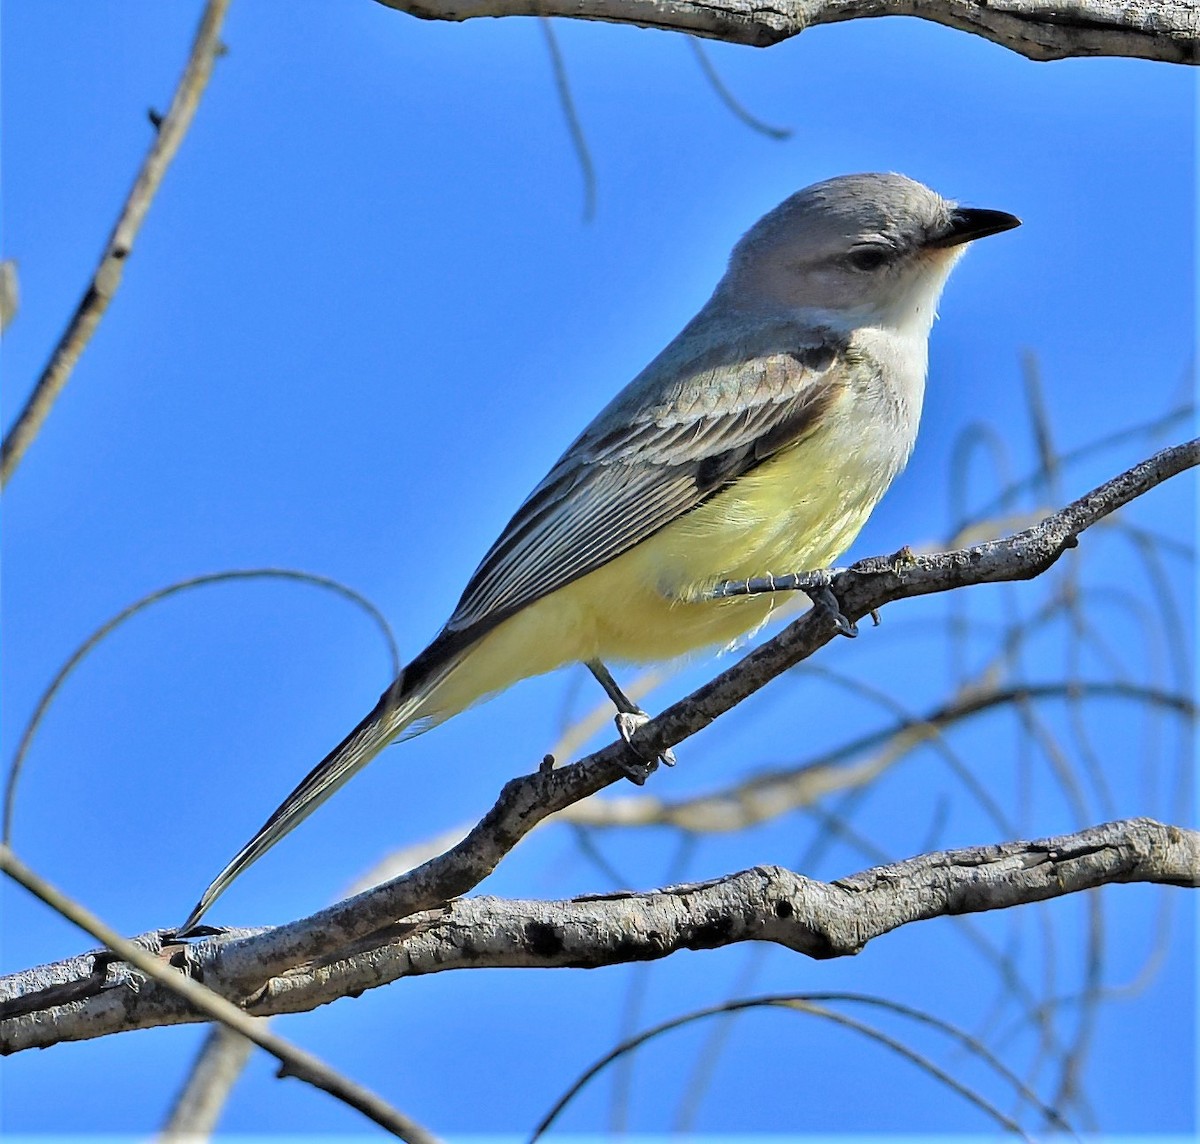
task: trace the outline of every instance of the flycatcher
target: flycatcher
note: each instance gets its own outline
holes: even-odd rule
[[[521,680],[578,660],[591,668],[618,708],[618,727],[626,738],[645,716],[622,695],[603,663],[661,661],[704,647],[724,644],[765,622],[773,603],[769,595],[713,596],[719,584],[767,575],[822,569],[846,550],[914,448],[923,398],[928,337],[944,282],[967,243],[1020,225],[1010,213],[959,206],[900,174],[862,174],[835,178],[801,190],[757,222],[734,248],[725,275],[696,317],[583,431],[517,511],[478,567],[443,631],[402,672],[363,721],[313,769],[210,885],[182,928],[190,930],[234,879],[405,731],[412,735]]]

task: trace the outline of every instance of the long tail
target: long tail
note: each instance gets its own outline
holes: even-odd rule
[[[463,659],[462,651],[444,655],[436,643],[408,666],[382,696],[373,710],[305,777],[251,839],[222,870],[205,891],[177,933],[185,934],[197,925],[203,915],[236,878],[370,762],[380,751],[423,717],[422,705]]]

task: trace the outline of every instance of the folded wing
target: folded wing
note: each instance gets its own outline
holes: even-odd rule
[[[810,434],[844,390],[844,371],[836,368],[844,347],[825,331],[799,338],[794,325],[762,330],[756,338],[718,346],[681,367],[665,354],[586,429],[514,515],[473,576],[445,630],[461,635],[492,627],[520,609],[609,562],[720,492],[760,463]],[[675,380],[664,385],[662,369],[671,369]]]

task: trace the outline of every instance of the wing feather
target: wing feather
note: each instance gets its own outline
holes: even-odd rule
[[[491,627],[513,613],[607,563],[703,503],[770,456],[804,438],[842,393],[844,372],[834,368],[844,347],[830,331],[798,331],[794,325],[777,323],[748,338],[685,341],[688,330],[588,427],[518,510],[473,575],[446,629],[450,634]],[[701,343],[682,363],[678,346]]]

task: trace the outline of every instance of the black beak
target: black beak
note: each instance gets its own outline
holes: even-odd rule
[[[957,208],[952,211],[948,228],[941,234],[932,238],[926,245],[936,248],[951,247],[1016,228],[1022,224],[1020,219],[1006,212],[976,208]]]

